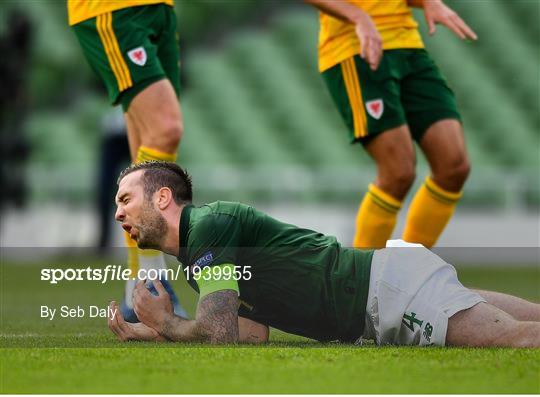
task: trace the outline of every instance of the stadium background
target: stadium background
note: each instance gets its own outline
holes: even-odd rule
[[[179,152],[179,162],[194,175],[196,203],[219,199],[245,201],[288,221],[335,235],[346,245],[351,244],[356,207],[375,171],[371,161],[359,145],[348,145],[343,124],[317,72],[316,50],[318,26],[316,11],[300,2],[284,1],[253,2],[244,0],[231,2],[217,1],[177,2],[183,81],[181,99],[186,131]],[[99,246],[99,221],[97,204],[102,146],[121,122],[119,110],[110,110],[103,89],[87,65],[74,35],[67,26],[64,1],[1,2],[2,51],[4,55],[2,109],[2,246]],[[540,179],[539,48],[538,1],[449,1],[479,35],[477,44],[461,42],[442,26],[434,37],[428,39],[422,13],[416,14],[427,46],[454,88],[463,114],[473,170],[458,210],[438,244],[445,247],[539,246]],[[417,185],[427,172],[426,164],[419,152]],[[117,226],[107,244],[119,246],[122,242]],[[47,224],[47,233],[36,233],[36,224]],[[405,210],[394,234],[399,237]],[[18,40],[8,39],[14,30]]]
[[[93,304],[121,297],[122,284],[67,283],[59,287],[40,282],[36,272],[44,264],[59,266],[107,264],[101,252],[124,256],[124,249],[105,251],[98,246],[122,247],[122,235],[109,212],[104,221],[100,205],[112,210],[114,196],[98,197],[105,184],[101,175],[113,175],[119,170],[102,160],[104,153],[113,148],[108,160],[118,160],[117,168],[128,164],[121,113],[110,108],[100,82],[94,77],[68,24],[64,1],[7,1],[0,2],[0,36],[1,186],[0,245],[2,249],[0,273],[0,392],[128,392],[292,393],[425,392],[540,393],[538,352],[495,349],[479,352],[462,349],[443,350],[354,348],[338,345],[320,346],[273,330],[268,348],[223,348],[219,350],[198,346],[165,346],[133,345],[134,349],[120,349],[101,319],[49,322],[35,317],[40,304]],[[182,106],[186,129],[178,161],[194,175],[196,204],[221,199],[246,202],[286,221],[335,235],[347,246],[352,239],[356,207],[376,169],[360,146],[348,145],[345,129],[317,71],[317,14],[312,8],[294,1],[176,1],[182,62]],[[464,120],[473,169],[461,203],[437,246],[444,257],[458,266],[460,277],[469,285],[509,292],[540,301],[540,186],[540,3],[536,0],[448,0],[448,4],[461,14],[479,35],[477,44],[461,42],[441,26],[434,37],[428,39],[422,13],[416,13],[427,46],[455,91]],[[185,288],[178,292],[192,314],[196,297]],[[417,185],[427,171],[426,162],[419,156]],[[189,367],[197,361],[198,377],[176,369]],[[232,370],[223,372],[215,368],[215,358]],[[101,235],[101,222],[105,222],[111,235]],[[394,237],[401,235],[404,210]]]

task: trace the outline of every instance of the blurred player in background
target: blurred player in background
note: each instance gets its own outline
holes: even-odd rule
[[[179,100],[179,51],[176,33],[176,17],[173,6],[173,0],[92,0],[67,0],[69,23],[78,39],[89,64],[106,86],[110,102],[114,105],[122,104],[126,123],[131,159],[134,163],[150,160],[176,161],[177,151],[183,132],[183,123]],[[150,250],[139,250],[130,235],[126,233],[126,243],[128,247],[128,264],[133,273],[140,268],[162,268],[167,266],[162,252]],[[131,300],[134,282],[128,281],[122,310],[127,320],[136,321]],[[177,311],[182,311],[169,285],[165,282]]]
[[[360,205],[356,220],[356,231],[353,243],[355,247],[383,247],[391,235],[404,199],[414,181],[416,160],[413,139],[418,143],[429,163],[431,172],[413,198],[408,214],[403,239],[430,247],[434,245],[453,213],[456,205],[462,195],[462,189],[470,169],[460,117],[453,92],[425,49],[410,7],[414,6],[423,8],[430,34],[435,34],[435,24],[443,24],[462,39],[477,40],[476,35],[456,13],[439,0],[305,0],[320,10],[319,69],[336,104],[349,129],[351,143],[360,142],[377,164],[377,176]]]

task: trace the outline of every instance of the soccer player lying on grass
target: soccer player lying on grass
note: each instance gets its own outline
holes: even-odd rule
[[[493,292],[468,290],[458,280],[454,268],[420,245],[369,250],[344,248],[332,237],[280,222],[246,205],[228,202],[217,202],[198,207],[192,205],[191,178],[175,163],[148,162],[130,166],[119,175],[116,218],[141,248],[153,248],[176,256],[183,265],[188,283],[200,293],[195,319],[191,320],[174,315],[168,295],[158,280],[154,282],[159,295],[152,295],[141,280],[136,287],[133,296],[134,308],[141,323],[129,324],[119,316],[109,321],[109,326],[120,340],[161,340],[218,343],[254,342],[267,341],[269,326],[291,333],[323,341],[355,342],[361,339],[373,339],[377,344],[426,345],[540,347],[540,305],[516,297]],[[391,245],[406,244],[401,241],[389,241]]]

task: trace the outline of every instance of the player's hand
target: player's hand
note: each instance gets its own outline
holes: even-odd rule
[[[378,67],[383,54],[382,43],[382,39],[372,20],[368,14],[364,12],[359,12],[356,17],[355,30],[361,46],[361,52],[360,56],[368,63],[371,69],[375,71]]]
[[[166,341],[167,339],[163,337],[155,330],[142,323],[129,323],[124,320],[119,307],[114,300],[109,305],[110,312],[115,314],[112,318],[108,316],[108,325],[111,330],[117,337],[121,341]]]
[[[423,4],[425,18],[429,28],[429,34],[432,35],[436,32],[436,24],[441,24],[445,26],[461,39],[477,40],[477,35],[461,18],[458,14],[439,0],[424,0],[424,6]]]
[[[158,331],[161,331],[163,325],[168,318],[174,315],[173,307],[169,295],[160,281],[156,279],[152,281],[158,294],[157,296],[153,295],[146,287],[144,281],[137,282],[133,292],[133,305],[135,313],[141,322],[150,327]]]

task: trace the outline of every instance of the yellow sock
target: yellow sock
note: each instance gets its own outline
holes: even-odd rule
[[[354,248],[378,248],[385,247],[387,241],[390,237],[397,221],[397,214],[401,207],[401,202],[374,185],[370,184],[367,192],[359,208],[356,219],[356,231],[353,243]]]
[[[144,162],[145,161],[158,160],[171,162],[175,162],[177,157],[176,153],[167,153],[154,149],[150,148],[146,146],[140,146],[138,150],[137,155],[136,163]]]
[[[403,240],[414,243],[419,243],[429,248],[433,246],[442,232],[453,213],[456,205],[462,195],[462,192],[449,192],[436,185],[434,181],[428,176],[414,197],[408,212],[406,225],[403,236]]]
[[[126,244],[128,248],[128,265],[132,272],[133,276],[136,276],[140,267],[147,268],[160,268],[165,267],[165,260],[163,255],[160,251],[154,250],[142,250],[137,248],[136,242],[131,239],[127,233],[125,233]],[[140,146],[137,153],[136,163],[153,160],[157,160],[175,162],[177,157],[176,153],[167,153],[144,146]]]

